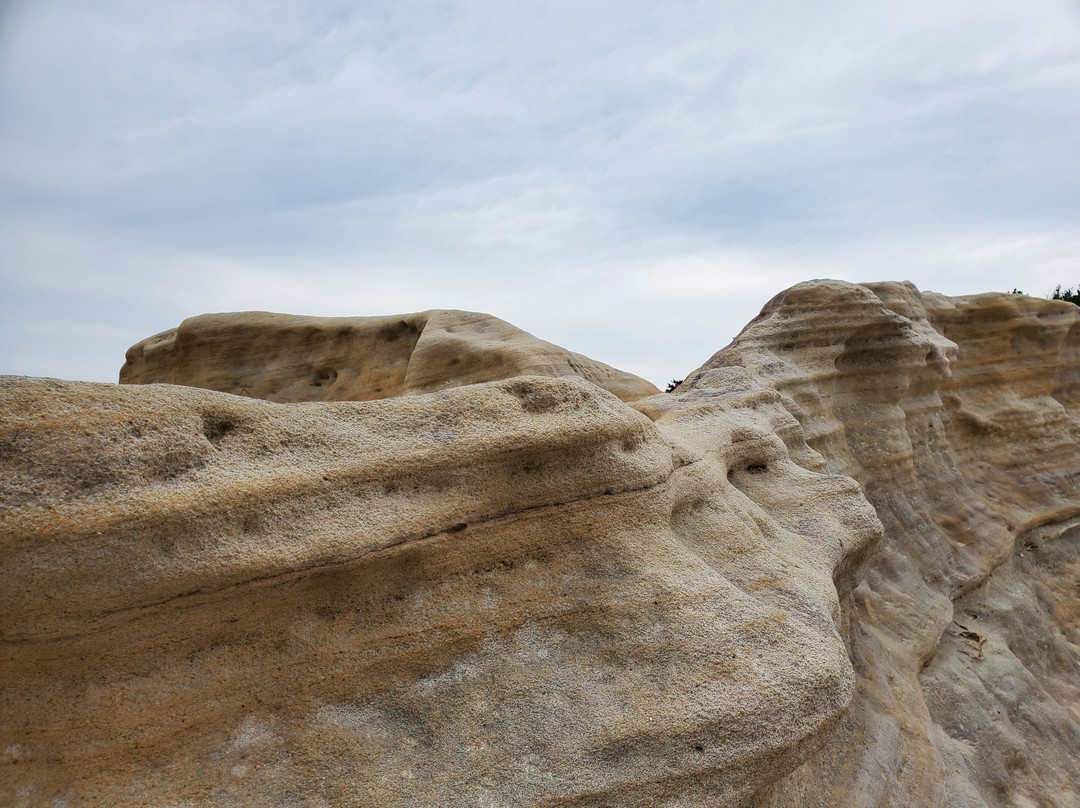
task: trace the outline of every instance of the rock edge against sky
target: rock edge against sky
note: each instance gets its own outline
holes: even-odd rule
[[[541,341],[492,316],[446,311],[382,318],[310,318],[263,314],[203,315],[131,348],[118,386],[4,376],[0,385],[2,695],[0,798],[9,805],[597,806],[1076,806],[1080,801],[1080,308],[1003,293],[949,299],[900,283],[862,285],[816,280],[787,290],[670,395],[640,379]]]

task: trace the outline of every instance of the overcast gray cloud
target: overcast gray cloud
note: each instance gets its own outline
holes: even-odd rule
[[[1080,15],[1075,2],[721,2],[252,2],[8,1],[0,12],[0,372],[114,381],[126,346],[197,312],[258,309],[329,315],[398,313],[442,306],[489,311],[552,341],[662,382],[690,370],[727,342],[773,293],[806,278],[908,279],[925,288],[953,294],[1019,287],[1033,294],[1080,281]]]

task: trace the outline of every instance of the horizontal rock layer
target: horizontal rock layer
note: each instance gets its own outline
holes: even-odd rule
[[[543,341],[491,315],[453,310],[436,310],[399,316],[323,318],[256,312],[202,315],[185,320],[179,327],[148,338],[129,349],[120,376],[121,383],[167,383],[194,386],[279,402],[369,400],[434,392],[452,387],[529,375],[583,378],[629,402],[659,392],[655,386],[641,378]]]
[[[810,282],[778,295],[736,339],[702,367],[741,366],[780,395],[829,470],[857,478],[884,524],[885,538],[860,585],[844,605],[857,681],[856,697],[837,736],[796,774],[778,785],[769,806],[1080,806],[1080,332],[1080,310],[1073,304],[1004,293],[948,298],[898,283],[859,286],[837,282]]]

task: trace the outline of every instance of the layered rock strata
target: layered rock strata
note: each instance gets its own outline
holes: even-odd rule
[[[129,349],[120,377],[121,383],[166,383],[194,386],[279,402],[369,400],[434,392],[458,386],[536,374],[559,378],[580,377],[630,402],[658,392],[648,381],[547,342],[488,314],[451,310],[436,310],[399,316],[326,318],[255,312],[203,315],[190,318],[177,327],[142,341]]]
[[[676,397],[661,395],[638,404],[649,418],[587,381],[529,377],[383,401],[282,405],[186,387],[100,385],[8,378],[0,385],[0,455],[4,472],[0,614],[3,647],[0,800],[4,805],[427,806],[743,806],[823,743],[852,697],[853,673],[839,630],[841,609],[833,577],[850,589],[852,568],[880,535],[880,525],[852,479],[809,472],[789,458],[807,450],[798,425],[772,393],[739,369],[706,373]]]
[[[737,365],[780,394],[829,471],[857,478],[884,524],[885,537],[862,582],[842,606],[852,629],[848,639],[857,677],[856,699],[829,746],[777,787],[768,806],[1080,806],[1080,352],[1080,309],[1071,304],[1004,293],[948,298],[899,283],[859,285],[812,281],[777,295],[732,344],[714,356],[697,375]]]
[[[114,386],[16,378],[0,380],[0,751],[0,804],[19,806],[745,806],[942,806],[1080,806],[1080,308],[1011,294],[948,298],[901,285],[817,281],[779,294],[745,330],[670,395],[485,316],[454,312],[342,321],[260,314],[195,318],[130,350],[122,380],[185,383]]]

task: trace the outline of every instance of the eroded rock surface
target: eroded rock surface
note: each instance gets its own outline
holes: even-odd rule
[[[1080,806],[1080,417],[1080,309],[1071,304],[1008,294],[947,298],[903,284],[854,285],[837,282],[810,282],[781,293],[737,339],[703,367],[740,366],[779,393],[830,471],[857,478],[884,524],[885,540],[844,609],[852,625],[849,640],[858,683],[855,700],[830,745],[775,789],[770,806]]]
[[[660,395],[639,404],[656,422],[583,380],[529,377],[377,402],[281,405],[186,387],[100,385],[6,378],[0,388],[4,482],[0,616],[4,642],[0,798],[4,805],[66,805],[597,806],[731,806],[744,804],[824,742],[850,700],[854,676],[838,629],[840,614],[834,575],[842,579],[880,534],[880,525],[853,480],[810,472],[791,461],[788,450],[807,451],[797,422],[743,370],[706,373],[678,397]],[[784,492],[801,490],[797,513]]]
[[[630,402],[659,392],[655,386],[641,378],[544,341],[491,315],[453,310],[436,310],[399,316],[326,318],[257,312],[200,315],[186,320],[178,327],[149,338],[130,348],[120,375],[120,383],[171,383],[205,388],[279,402],[369,400],[439,391],[452,387],[529,375],[582,378]]]
[[[115,386],[6,377],[0,380],[0,752],[0,804],[18,806],[626,806],[782,808],[789,806],[1080,806],[1080,308],[1011,294],[947,298],[900,284],[807,283],[781,294],[733,341],[669,395],[484,316],[442,312],[358,321],[259,315],[199,317],[131,349],[122,380],[184,383]]]

